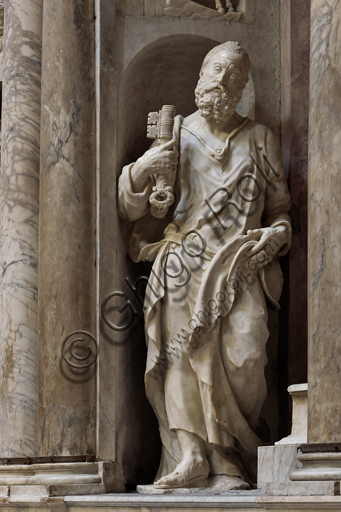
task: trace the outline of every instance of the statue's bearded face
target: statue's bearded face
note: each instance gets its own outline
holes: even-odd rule
[[[227,120],[234,112],[241,99],[243,90],[247,81],[246,77],[248,72],[242,64],[240,57],[225,51],[222,51],[212,56],[204,70],[203,69],[195,91],[196,100],[196,104],[200,111],[202,116],[207,120],[214,120],[218,124]]]

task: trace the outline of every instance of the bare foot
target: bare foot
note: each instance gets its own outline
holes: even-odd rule
[[[201,483],[207,479],[209,474],[209,464],[207,460],[198,455],[186,456],[182,461],[181,461],[173,472],[154,483],[154,487],[166,489],[168,488],[191,487],[199,487]]]

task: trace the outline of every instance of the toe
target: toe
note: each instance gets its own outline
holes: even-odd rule
[[[162,478],[155,482],[154,481],[154,485],[164,485],[166,483],[166,479],[167,478],[163,477]]]
[[[165,477],[161,478],[161,479],[154,483],[154,485],[159,486],[170,486],[174,487],[183,483],[183,479],[179,473],[169,475]]]

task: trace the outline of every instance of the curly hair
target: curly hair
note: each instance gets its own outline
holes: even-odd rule
[[[233,54],[237,54],[242,57],[243,63],[246,67],[248,72],[250,68],[250,62],[249,57],[247,53],[241,46],[238,42],[234,41],[228,41],[215,47],[207,54],[203,62],[200,73],[201,77],[208,63],[212,56],[224,50],[229,52]]]

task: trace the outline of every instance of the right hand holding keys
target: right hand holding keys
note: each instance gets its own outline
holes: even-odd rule
[[[145,152],[143,156],[139,158],[134,166],[138,174],[142,174],[149,177],[152,174],[164,174],[177,171],[178,159],[179,154],[177,150],[177,142],[173,139],[168,142],[151,148]]]

